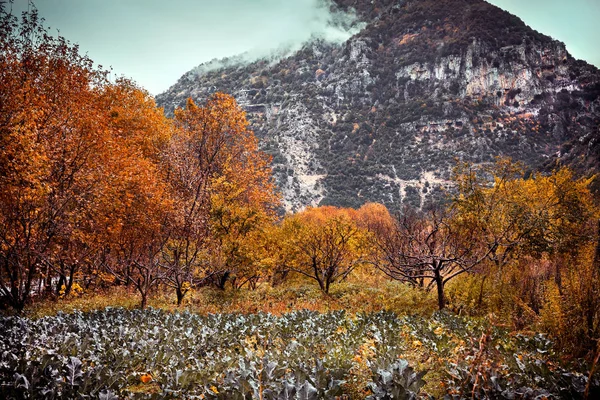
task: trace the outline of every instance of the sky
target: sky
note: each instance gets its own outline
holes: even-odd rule
[[[183,74],[204,62],[248,52],[256,57],[268,54],[269,50],[284,47],[295,47],[316,35],[335,41],[344,40],[354,32],[332,27],[331,21],[340,19],[340,15],[332,16],[320,0],[38,0],[34,3],[53,33],[59,31],[62,36],[79,45],[82,52],[104,67],[112,67],[113,75],[130,77],[154,95],[161,93],[177,81]],[[566,43],[568,50],[577,58],[583,59],[600,67],[600,0],[488,0],[492,3],[518,16],[535,29]],[[13,10],[19,12],[27,8],[28,0],[14,0]],[[348,23],[354,17],[345,17]]]

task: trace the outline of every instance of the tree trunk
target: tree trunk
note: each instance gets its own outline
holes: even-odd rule
[[[49,265],[46,265],[45,278],[44,282],[45,286],[45,294],[47,295],[51,295],[53,291],[52,284],[52,279],[50,267]]]
[[[484,275],[482,281],[481,281],[479,297],[478,298],[478,307],[481,308],[483,300],[484,285],[488,275],[486,275],[488,274]]]
[[[252,278],[249,282],[249,286],[252,291],[255,291],[257,287],[258,278]]]
[[[66,281],[66,276],[61,272],[59,276],[59,279],[56,286],[56,295],[59,296],[62,289],[62,286],[65,285]]]
[[[185,295],[185,293],[180,289],[182,288],[178,287],[176,289],[177,301],[177,305],[178,307],[181,306],[183,299]]]
[[[66,283],[64,295],[65,297],[69,295],[72,289],[73,284],[74,280],[75,266],[70,266],[69,277],[67,278]]]
[[[11,301],[14,308],[19,315],[23,312],[29,296],[29,289],[26,283],[23,290],[20,290],[23,288],[18,280],[17,270],[13,274],[13,279],[11,282]]]
[[[439,271],[437,269],[435,272],[435,279],[437,290],[438,300],[438,304],[439,310],[443,310],[445,307],[444,287],[444,283],[441,275]]]
[[[119,282],[119,284],[123,284],[124,283],[127,288],[129,288],[132,282],[131,278],[132,269],[128,262],[126,268],[125,275],[125,279],[123,283]]]
[[[21,300],[20,292],[16,282],[11,282],[11,291],[10,301],[14,309],[18,311],[18,312],[22,311],[23,307]]]
[[[140,307],[142,310],[146,308],[147,306],[147,293],[141,292],[141,302]]]
[[[219,278],[218,276],[217,287],[221,290],[225,290],[225,286],[230,276],[230,272],[229,271],[225,271]]]
[[[555,262],[555,272],[554,279],[555,283],[557,286],[560,294],[562,295],[563,292],[562,287],[562,270],[563,258],[562,256],[558,256]]]
[[[17,313],[17,314],[21,314],[23,311],[25,306],[26,300],[27,299],[18,299],[13,305],[14,308]]]
[[[274,273],[271,280],[271,287],[275,287],[283,283],[286,279],[289,273],[289,270],[283,269],[284,270],[279,270]]]

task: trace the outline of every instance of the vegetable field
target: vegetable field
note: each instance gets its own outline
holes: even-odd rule
[[[169,313],[153,309],[143,311],[108,308],[97,312],[64,314],[35,320],[15,317],[0,318],[0,399],[123,399],[128,398],[241,399],[397,399],[430,398],[581,398],[588,385],[588,376],[584,366],[565,368],[553,353],[552,343],[542,336],[511,335],[482,321],[440,313],[430,317],[402,317],[386,312],[352,315],[341,312],[322,314],[301,310],[280,317],[267,314],[243,315],[223,314],[204,316],[188,313]],[[599,385],[596,376],[589,385],[592,395]]]

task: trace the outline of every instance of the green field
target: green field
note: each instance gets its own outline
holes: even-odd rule
[[[510,334],[481,319],[464,318],[446,313],[435,313],[431,318],[412,316],[401,317],[391,312],[348,314],[343,311],[325,313],[298,311],[278,316],[267,314],[212,314],[205,316],[187,312],[175,313],[155,309],[141,310],[107,308],[101,311],[64,313],[35,320],[18,317],[0,318],[0,330],[3,334],[0,343],[0,398],[96,399],[149,398],[222,399],[370,399],[453,398],[582,398],[588,381],[586,366],[562,364],[553,351],[552,343],[541,335]],[[597,375],[590,386],[598,388]]]

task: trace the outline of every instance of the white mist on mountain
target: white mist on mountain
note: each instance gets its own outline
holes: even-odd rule
[[[252,8],[259,4],[269,10],[268,14],[254,16],[260,21],[260,32],[252,32],[257,41],[254,48],[237,55],[220,59],[216,58],[200,65],[186,74],[187,79],[192,79],[196,76],[212,71],[238,65],[245,65],[260,60],[266,60],[273,63],[295,53],[308,43],[319,40],[331,44],[341,44],[362,30],[367,25],[360,21],[354,12],[345,12],[335,8],[331,0],[297,0],[293,1],[271,0],[260,0],[252,4]]]

